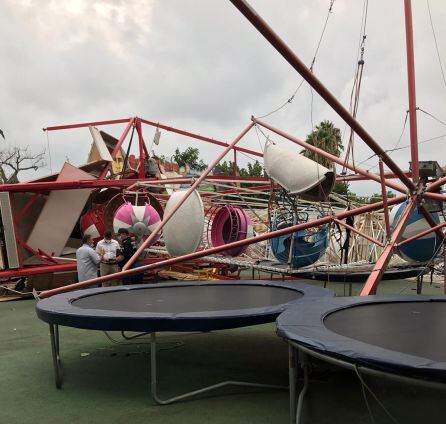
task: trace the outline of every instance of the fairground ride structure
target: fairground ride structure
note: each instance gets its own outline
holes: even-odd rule
[[[142,185],[170,187],[175,184],[184,184],[188,186],[179,200],[164,215],[147,238],[143,239],[134,255],[118,274],[105,276],[41,292],[39,297],[44,298],[60,293],[105,282],[111,279],[120,278],[230,251],[238,251],[243,247],[313,228],[320,229],[333,223],[344,227],[382,248],[382,252],[376,261],[361,291],[361,295],[374,294],[395,251],[429,234],[435,233],[441,245],[444,241],[443,228],[446,224],[437,222],[432,215],[433,208],[446,201],[446,196],[440,193],[441,186],[446,183],[446,177],[438,175],[434,169],[430,174],[418,161],[418,151],[412,17],[410,0],[404,0],[409,106],[410,138],[410,173],[404,172],[374,139],[298,57],[245,0],[230,1],[305,80],[338,114],[354,132],[379,157],[379,175],[371,172],[303,141],[255,117],[232,142],[227,143],[149,121],[139,117],[108,121],[94,122],[45,128],[49,131],[117,124],[127,124],[124,131],[111,152],[112,160],[116,156],[130,130],[134,128],[137,133],[140,153],[137,179],[111,179],[109,173],[112,161],[107,162],[101,169],[97,177],[80,178],[76,181],[59,178],[55,181],[43,181],[0,186],[0,191],[4,194],[2,205],[10,205],[9,199],[17,193],[32,193],[31,197],[21,209],[10,214],[10,228],[17,230],[17,224],[40,196],[63,190],[87,191],[87,198],[91,190],[109,188],[132,190]],[[349,175],[337,175],[337,181],[362,180],[374,181],[380,184],[382,201],[337,212],[331,210],[320,216],[255,235],[251,235],[246,232],[244,238],[230,237],[213,246],[205,246],[200,250],[165,259],[158,258],[150,263],[134,267],[135,261],[158,237],[188,198],[204,183],[220,184],[217,195],[226,196],[234,195],[243,197],[250,192],[266,193],[278,184],[264,177],[243,178],[236,175],[237,154],[243,153],[262,158],[263,153],[239,147],[239,143],[254,126],[293,143],[351,171]],[[142,131],[143,124],[220,146],[224,149],[197,178],[179,177],[164,179],[144,177],[145,162],[150,156],[144,142]],[[42,266],[24,266],[19,257],[16,258],[16,269],[0,272],[0,277],[23,275],[75,268],[73,263],[62,263],[55,255],[40,248],[32,247],[16,236],[16,240],[9,238],[9,245],[19,244],[46,264]],[[342,220],[377,210],[383,210],[385,229],[384,243]],[[210,175],[220,161],[232,150],[234,157],[234,175],[224,177]],[[402,237],[415,211],[419,212],[430,227],[408,237]],[[394,205],[404,205],[396,220],[392,225],[389,208]],[[399,192],[398,196],[390,198],[387,193],[388,188]],[[249,181],[250,189],[243,189],[240,185]],[[206,202],[206,194],[200,197]]]

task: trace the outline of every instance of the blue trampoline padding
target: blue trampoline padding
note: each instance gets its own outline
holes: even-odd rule
[[[80,290],[61,294],[38,301],[36,308],[37,316],[47,323],[79,328],[108,331],[207,331],[240,327],[272,322],[288,307],[295,304],[305,297],[335,296],[330,290],[293,281],[280,282],[255,280],[232,280],[224,281],[201,282],[197,281],[110,287]]]
[[[446,296],[394,295],[389,296],[345,297],[333,298],[305,299],[297,307],[291,306],[277,318],[277,333],[281,337],[325,356],[334,358],[353,364],[395,374],[422,379],[446,382],[446,339],[445,335],[446,309]]]

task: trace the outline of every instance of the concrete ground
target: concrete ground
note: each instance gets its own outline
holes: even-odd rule
[[[195,400],[164,406],[155,405],[150,396],[149,345],[141,339],[135,344],[114,344],[101,332],[61,328],[61,353],[65,375],[64,387],[58,391],[54,385],[48,327],[35,316],[35,300],[0,302],[0,424],[15,424],[106,423],[113,424],[164,423],[288,423],[288,395],[286,391],[268,391],[227,388]],[[202,334],[164,334],[160,336],[159,367],[159,394],[164,398],[227,379],[258,381],[287,385],[287,345],[276,336],[274,324],[259,326]],[[354,373],[315,362],[312,371],[312,381],[305,406],[305,423],[371,423],[358,380]],[[399,423],[444,423],[446,415],[446,391],[427,389],[366,377],[366,381],[379,399]],[[412,293],[415,286],[410,280],[383,283],[381,292]],[[375,423],[391,423],[375,400],[369,397]],[[442,293],[443,287],[436,284],[422,288],[424,293]],[[329,286],[342,294],[343,284]]]

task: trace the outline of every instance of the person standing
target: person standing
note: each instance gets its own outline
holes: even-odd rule
[[[80,282],[95,278],[97,278],[98,274],[97,271],[98,265],[101,261],[101,255],[94,250],[92,236],[85,234],[82,239],[82,245],[76,252],[77,267],[78,281]]]
[[[136,250],[134,241],[131,236],[129,232],[126,228],[120,228],[118,231],[118,236],[120,241],[121,247],[121,253],[122,259],[120,263],[118,264],[122,271],[122,269],[127,262],[132,257]],[[134,282],[133,276],[127,276],[122,279],[124,285],[130,284]]]
[[[122,259],[122,257],[119,243],[112,238],[112,232],[108,229],[104,234],[104,238],[97,243],[96,250],[97,253],[102,256],[100,263],[100,275],[104,276],[112,274],[119,272],[119,268],[118,264]],[[103,282],[103,286],[115,286],[119,285],[119,279],[114,279]]]

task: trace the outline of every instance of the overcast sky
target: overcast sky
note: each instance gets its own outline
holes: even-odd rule
[[[251,115],[259,116],[269,112],[288,99],[302,79],[227,0],[3,0],[0,17],[0,50],[1,54],[0,87],[1,98],[0,123],[9,144],[28,145],[36,152],[47,149],[47,168],[40,170],[40,174],[48,174],[50,161],[46,136],[41,129],[49,125],[138,116],[227,141],[235,137],[247,124]],[[407,93],[403,1],[370,0],[364,72],[358,119],[385,149],[393,148],[399,137],[407,108]],[[313,71],[347,107],[354,75],[363,1],[358,0],[336,0]],[[251,4],[289,45],[305,63],[310,64],[328,11],[330,0],[251,0]],[[445,98],[446,90],[440,71],[425,0],[414,0],[413,4],[418,106],[446,122]],[[52,170],[57,172],[67,158],[73,164],[84,164],[91,142],[88,129],[50,133],[49,138]],[[293,103],[264,120],[303,139],[312,129],[310,88],[304,83]],[[207,161],[216,155],[219,148],[163,132],[157,153],[171,155],[177,146],[198,146]],[[446,1],[430,0],[441,57],[446,62]],[[446,137],[420,145],[420,158],[446,164]],[[419,141],[446,134],[446,127],[420,112],[419,117]],[[343,131],[344,124],[315,93],[313,107],[313,124],[329,118]],[[357,138],[355,146],[355,160],[365,159],[373,153]],[[408,168],[409,151],[403,148],[392,155],[402,167]],[[260,150],[257,134],[253,131],[240,145]],[[353,186],[357,192],[368,193],[380,191],[376,182]],[[117,137],[123,126],[103,128]],[[150,145],[154,130],[146,128],[144,136]],[[399,146],[408,145],[408,127]],[[377,164],[374,158],[365,167]]]

